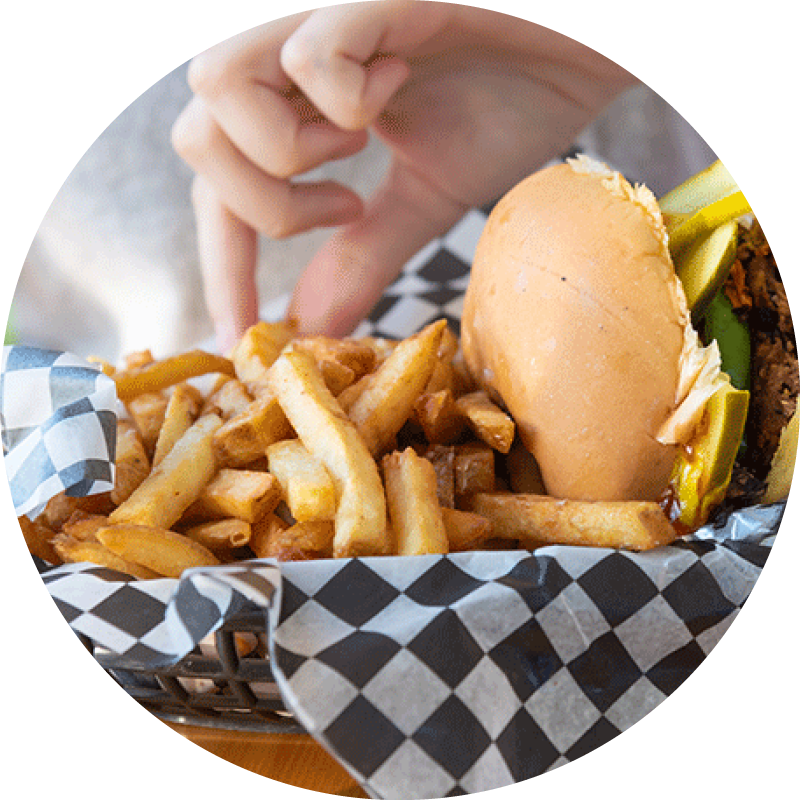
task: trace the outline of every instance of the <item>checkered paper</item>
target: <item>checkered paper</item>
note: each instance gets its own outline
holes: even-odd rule
[[[375,797],[402,800],[479,792],[533,777],[592,751],[645,716],[687,679],[732,624],[763,568],[783,512],[781,505],[742,510],[672,546],[641,554],[589,548],[551,547],[529,552],[460,553],[443,556],[364,558],[278,564],[263,560],[189,571],[179,580],[137,581],[94,565],[66,565],[43,572],[46,587],[72,628],[112,655],[103,662],[119,669],[159,669],[180,661],[223,624],[259,618],[268,632],[272,670],[285,705],[303,726]],[[402,337],[444,315],[457,331],[471,259],[487,214],[473,209],[453,229],[414,257],[356,334]],[[280,303],[266,315],[281,313]]]
[[[272,669],[284,703],[306,729],[337,758],[373,797],[404,800],[478,792],[525,780],[582,756],[628,729],[682,684],[728,630],[761,573],[781,518],[781,505],[743,510],[677,544],[646,553],[556,546],[529,552],[482,552],[408,558],[392,557],[285,563],[258,561],[187,571],[180,580],[135,581],[109,570],[89,565],[67,565],[45,571],[42,580],[72,628],[115,656],[104,663],[113,669],[158,669],[178,662],[225,622],[260,619],[268,631]]]
[[[63,491],[78,497],[113,489],[116,434],[116,396],[114,383],[94,365],[69,354],[21,346],[6,346],[3,350],[0,384],[0,419],[5,466],[17,515],[36,516],[49,498]]]

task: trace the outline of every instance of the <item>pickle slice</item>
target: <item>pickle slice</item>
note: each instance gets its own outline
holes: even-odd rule
[[[708,401],[699,429],[693,440],[677,460],[673,473],[671,484],[679,505],[679,522],[689,530],[694,530],[706,522],[710,513],[723,499],[730,481],[734,463],[744,431],[749,401],[749,392],[737,389],[726,382]]]
[[[712,233],[714,229],[733,221],[753,210],[746,193],[737,190],[695,211],[688,216],[667,218],[664,219],[669,235],[669,251],[673,259],[678,259],[685,250],[700,239]]]
[[[659,203],[668,230],[672,230],[697,211],[738,190],[736,182],[721,161],[717,160],[707,168],[691,177],[662,197]]]
[[[715,295],[724,283],[736,258],[738,237],[738,224],[735,219],[722,225],[690,246],[674,260],[676,271],[683,285],[688,306],[693,318],[697,319],[703,316]]]

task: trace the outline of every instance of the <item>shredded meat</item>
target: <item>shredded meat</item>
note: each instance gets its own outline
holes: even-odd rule
[[[750,227],[740,226],[740,239],[736,261],[725,286],[725,291],[737,314],[748,325],[751,335],[751,399],[745,435],[747,446],[739,466],[752,477],[761,480],[766,476],[782,431],[794,412],[800,387],[797,346],[785,289],[769,245],[758,223]],[[752,483],[740,475],[739,489]]]

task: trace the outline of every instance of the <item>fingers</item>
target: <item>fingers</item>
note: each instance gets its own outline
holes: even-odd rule
[[[388,0],[335,6],[315,12],[305,19],[287,39],[280,51],[280,64],[284,71],[321,112],[340,129],[355,131],[365,128],[372,124],[397,90],[410,76],[410,68],[399,54],[426,41],[445,24],[446,13],[434,4],[412,2],[408,0]]]
[[[242,155],[267,174],[284,179],[303,173],[329,160],[352,155],[366,144],[366,131],[349,132],[336,128],[297,91],[281,67],[279,57],[286,20],[281,21],[260,35],[249,32],[201,54],[192,61],[187,78],[196,96],[201,97],[208,112]]]
[[[408,260],[432,239],[446,232],[469,208],[443,195],[421,177],[410,171],[399,162],[395,162],[385,183],[372,200],[364,216],[336,233],[307,266],[295,288],[288,313],[297,320],[301,332],[340,336],[348,335],[369,312]]]
[[[359,215],[362,209],[361,200],[354,192],[333,182],[309,183],[291,183],[264,172],[236,147],[200,98],[194,98],[184,110],[172,129],[173,145],[181,156],[204,181],[214,187],[218,200],[250,227],[277,239],[318,227],[339,225]]]
[[[258,307],[255,277],[257,257],[257,232],[228,210],[220,201],[214,189],[202,176],[197,176],[193,182],[192,197],[197,223],[198,248],[206,303],[217,335],[217,343],[222,353],[227,353],[248,327],[258,320]]]

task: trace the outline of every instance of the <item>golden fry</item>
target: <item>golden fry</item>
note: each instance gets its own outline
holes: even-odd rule
[[[417,455],[411,447],[401,452],[397,450],[383,458],[384,481],[391,525],[396,538],[396,547],[398,555],[417,555],[448,552],[448,538],[437,496],[437,484],[434,468],[428,460]]]
[[[108,525],[108,520],[107,516],[91,514],[87,514],[78,510],[72,516],[62,527],[61,532],[69,536],[73,539],[81,541],[91,541],[96,540],[96,533],[100,528]]]
[[[454,461],[455,485],[455,493],[457,498],[480,492],[492,492],[495,488],[495,454],[491,447],[482,443],[470,443],[456,446]]]
[[[231,550],[249,544],[251,538],[252,526],[244,520],[231,518],[211,521],[189,527],[184,531],[184,535],[207,548],[219,558],[225,558]]]
[[[143,525],[125,524],[115,524],[98,530],[96,535],[99,542],[111,551],[128,561],[141,565],[163,576],[178,578],[185,569],[204,566],[212,566],[220,563],[209,549],[183,535],[165,529]]]
[[[296,333],[295,326],[288,322],[270,323],[263,321],[250,327],[235,346],[231,354],[236,376],[248,389],[253,396],[258,396],[267,385],[267,371]]]
[[[336,362],[352,371],[354,380],[358,379],[364,375],[373,371],[377,361],[375,349],[368,343],[353,339],[338,339],[322,336],[306,336],[295,339],[291,347],[309,353],[321,366],[323,362]]]
[[[511,417],[490,400],[486,392],[480,390],[459,397],[455,402],[456,409],[462,416],[478,437],[487,444],[502,453],[506,453],[510,450],[515,434],[515,424]]]
[[[333,520],[336,512],[336,493],[333,481],[322,463],[311,454],[299,439],[278,442],[270,446],[266,451],[270,473],[274,476],[280,486],[281,494],[295,521]]]
[[[234,365],[228,358],[198,350],[194,350],[116,373],[114,377],[118,398],[126,403],[138,395],[161,391],[184,381],[210,373],[235,374]]]
[[[280,561],[295,561],[328,558],[332,556],[335,526],[332,520],[315,520],[296,523],[292,525],[272,523],[259,540],[257,556],[261,558],[274,558]]]
[[[281,499],[281,489],[275,476],[264,472],[222,468],[202,490],[197,500],[187,509],[184,518],[190,520],[201,518],[206,520],[232,517],[252,524],[274,510]]]
[[[77,563],[88,562],[136,577],[140,579],[154,579],[162,576],[158,573],[137,563],[128,560],[110,550],[100,542],[92,539],[80,540],[65,534],[59,534],[55,537],[54,545],[62,560],[66,563]]]
[[[492,524],[486,517],[474,513],[452,508],[442,508],[441,510],[450,552],[477,550],[486,542],[493,537]]]
[[[266,388],[262,388],[259,397],[251,403],[241,412],[224,423],[215,434],[213,441],[214,452],[220,465],[232,467],[244,467],[263,457],[269,444],[294,436],[292,428],[275,395]]]
[[[153,454],[164,421],[169,398],[163,393],[157,392],[139,394],[126,403],[126,408],[139,433],[148,456]]]
[[[171,450],[174,445],[192,425],[198,416],[200,405],[200,396],[196,389],[188,384],[178,384],[172,393],[167,404],[161,428],[155,446],[153,458],[153,466],[157,466]]]
[[[324,465],[334,482],[338,502],[335,520],[334,556],[377,555],[387,553],[390,547],[387,534],[385,498],[377,466],[354,425],[342,411],[337,401],[326,387],[314,359],[302,352],[285,352],[274,364],[269,375],[269,384],[289,420],[307,449]]]
[[[426,450],[423,455],[432,463],[437,481],[437,494],[440,506],[453,508],[455,504],[455,450],[454,446],[434,445]]]
[[[236,378],[228,378],[210,393],[202,409],[202,413],[216,413],[224,420],[228,420],[246,411],[253,399],[244,384]]]
[[[222,424],[218,416],[210,414],[201,418],[185,433],[168,454],[124,503],[117,507],[109,516],[111,523],[128,523],[170,529],[198,497],[216,472],[216,464],[212,447],[213,434]]]
[[[33,521],[24,515],[18,518],[18,522],[27,546],[30,553],[50,564],[57,565],[62,563],[62,559],[53,544],[54,531],[40,520]]]
[[[440,390],[431,392],[427,391],[420,395],[414,405],[414,410],[428,442],[432,444],[446,444],[457,439],[465,427],[464,419],[456,409],[456,404],[450,389],[445,388]]]
[[[143,482],[150,472],[150,464],[144,444],[136,426],[128,420],[118,420],[116,436],[115,475],[114,487],[109,497],[114,504],[118,505],[127,500],[136,488]]]
[[[396,435],[411,415],[415,402],[428,382],[436,363],[437,351],[446,322],[440,320],[429,325],[418,334],[400,342],[373,375],[368,385],[349,410],[349,415],[373,456],[377,457],[391,446]]]
[[[629,501],[608,502],[594,501],[567,501],[545,496],[505,493],[480,494],[471,497],[470,510],[491,520],[496,538],[518,539],[521,547],[534,548],[550,544],[556,544],[603,547],[642,551],[668,544],[677,538],[677,533],[657,503]]]

